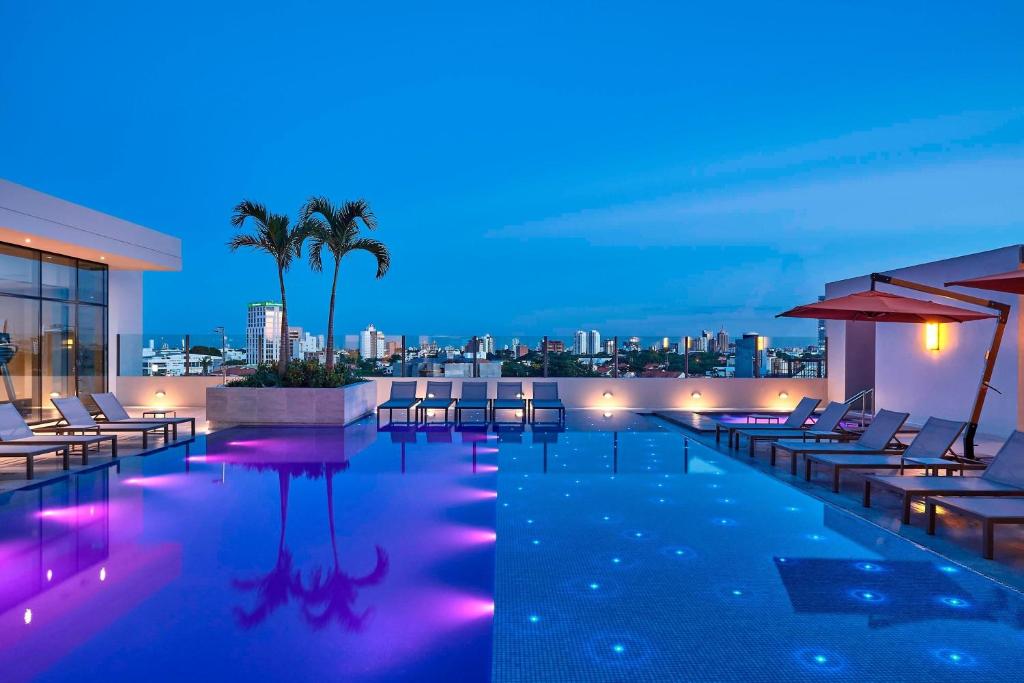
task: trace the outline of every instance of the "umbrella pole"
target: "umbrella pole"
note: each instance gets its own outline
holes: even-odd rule
[[[873,291],[877,282],[940,296],[991,309],[997,312],[998,318],[992,341],[986,355],[986,360],[981,379],[968,424],[964,434],[964,457],[975,461],[974,443],[984,403],[992,377],[996,360],[1001,344],[1010,309],[1008,304],[973,296],[876,273],[871,274],[871,287]]]

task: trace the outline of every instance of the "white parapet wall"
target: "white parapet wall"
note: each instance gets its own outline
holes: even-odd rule
[[[558,382],[560,395],[568,409],[627,409],[643,411],[666,410],[790,410],[804,395],[825,400],[827,393],[827,380],[813,378],[771,379],[701,378],[675,379],[653,378],[552,378],[454,379],[434,378],[453,382],[453,397],[461,396],[461,384],[465,381],[487,381],[490,396],[495,396],[497,381],[522,381],[526,397],[532,397],[532,382],[537,381]],[[205,408],[207,387],[221,385],[220,376],[160,377],[123,377],[118,377],[117,392],[124,405],[152,408]],[[425,396],[427,378],[371,378],[376,386],[376,404],[387,400],[392,381],[418,381],[418,396]]]
[[[522,381],[526,398],[532,397],[532,382],[558,382],[560,397],[568,409],[628,409],[642,411],[667,410],[790,410],[804,395],[825,400],[827,393],[827,380],[815,378],[697,378],[677,379],[655,378],[557,378],[447,379],[440,377],[432,380],[453,382],[453,397],[461,396],[461,384],[465,381],[487,381],[490,397],[496,396],[496,382]],[[418,396],[425,396],[428,378],[372,378],[377,385],[377,403],[381,403],[389,397],[391,384],[395,381],[417,381]]]

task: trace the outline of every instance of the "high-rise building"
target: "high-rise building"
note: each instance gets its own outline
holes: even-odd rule
[[[479,338],[480,344],[480,350],[485,354],[495,354],[495,339],[488,333],[483,335],[483,337]]]
[[[607,339],[604,343],[604,350],[607,355],[614,355],[615,349],[615,339]]]
[[[730,340],[728,334],[723,326],[717,334],[716,337],[716,351],[719,353],[726,353],[729,348]]]
[[[529,353],[529,349],[526,345],[522,344],[516,344],[513,348],[516,358],[520,358],[527,355]]]
[[[641,341],[639,337],[635,336],[628,337],[626,344],[626,348],[633,351],[639,351]]]
[[[596,354],[600,352],[601,348],[601,336],[599,331],[593,329],[589,332],[587,341],[588,347],[588,352],[591,354]]]
[[[565,345],[563,341],[559,340],[553,340],[549,339],[547,342],[547,351],[550,353],[563,353],[565,350]],[[541,345],[541,349],[543,352],[543,341]]]
[[[248,305],[247,318],[247,361],[251,364],[275,363],[279,360],[281,339],[281,328],[283,309],[279,302],[253,302]]]
[[[359,339],[359,350],[360,356],[364,359],[379,359],[385,357],[386,350],[385,335],[371,324],[367,328],[360,332]]]
[[[574,335],[573,348],[573,353],[577,355],[584,355],[588,353],[588,335],[586,331],[582,330],[577,330]]]

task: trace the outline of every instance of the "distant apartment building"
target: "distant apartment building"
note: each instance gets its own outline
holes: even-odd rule
[[[584,355],[588,353],[588,335],[586,331],[582,330],[577,330],[574,335],[573,342],[573,353],[577,355]]]
[[[822,319],[817,319],[817,345],[818,349],[823,351],[826,346],[827,331],[826,320]],[[818,301],[824,301],[826,297],[823,295],[819,295]]]
[[[373,324],[371,324],[359,334],[359,352],[361,357],[365,359],[377,359],[385,357],[386,349],[385,335],[381,331],[377,330]]]
[[[483,352],[485,354],[494,354],[496,349],[494,338],[488,333],[479,338],[480,347],[478,350]]]
[[[724,353],[728,351],[730,344],[730,339],[728,333],[723,326],[717,334],[716,337],[715,351],[719,353]]]
[[[614,355],[615,351],[615,343],[614,339],[608,339],[603,343],[604,351],[608,355]]]
[[[281,327],[283,311],[281,303],[266,301],[264,302],[253,302],[248,305],[247,320],[247,333],[246,340],[247,360],[249,364],[275,363],[278,359],[280,354],[281,334]]]
[[[637,336],[632,336],[627,339],[626,344],[626,349],[633,351],[639,351],[641,342],[640,338]]]
[[[553,340],[549,339],[547,342],[547,351],[550,353],[565,353],[565,345],[563,341],[559,340]],[[543,350],[543,341],[540,349]]]
[[[525,356],[529,353],[529,349],[525,344],[517,343],[513,348],[514,354],[516,358],[521,358]]]

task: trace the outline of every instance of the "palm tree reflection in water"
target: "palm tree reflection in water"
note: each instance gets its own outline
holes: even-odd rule
[[[342,570],[335,536],[333,476],[348,467],[348,462],[343,463],[287,464],[253,463],[244,466],[260,471],[273,470],[277,472],[279,481],[281,526],[276,563],[268,573],[255,579],[233,579],[232,584],[238,591],[255,592],[257,603],[249,612],[237,606],[234,611],[237,624],[247,629],[258,625],[294,597],[300,601],[304,618],[309,625],[319,631],[334,622],[352,632],[362,629],[371,613],[371,607],[358,613],[353,609],[360,588],[380,584],[389,572],[389,561],[386,551],[379,546],[375,547],[376,559],[374,568],[365,576],[353,577]],[[288,497],[291,478],[301,476],[316,479],[322,477],[326,479],[328,517],[333,563],[327,571],[317,568],[311,571],[308,585],[303,581],[300,570],[294,569],[291,552],[287,548],[286,537]]]

